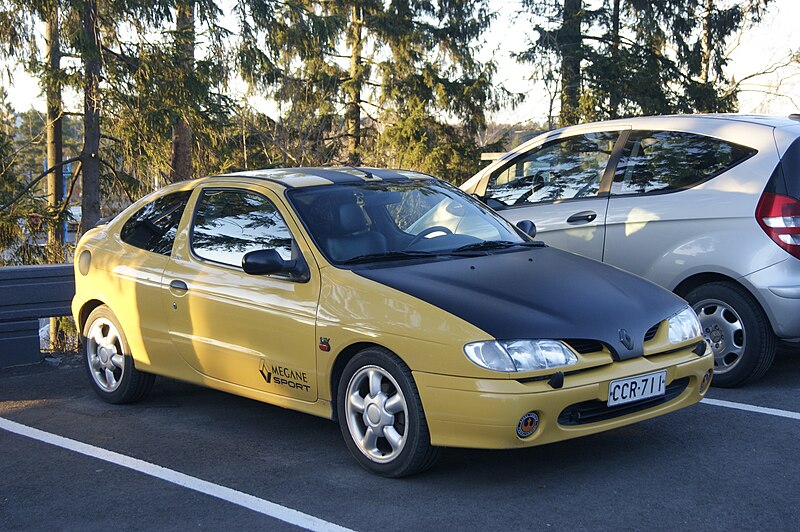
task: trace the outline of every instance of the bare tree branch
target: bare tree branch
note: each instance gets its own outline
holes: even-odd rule
[[[6,204],[0,207],[0,212],[4,211],[9,207],[15,203],[21,198],[40,181],[52,172],[59,169],[65,165],[76,161],[80,161],[82,157],[79,156],[67,159],[43,172],[32,181],[10,201]]]
[[[57,217],[59,218],[63,215],[67,208],[73,193],[75,184],[76,184],[78,176],[81,172],[82,168],[82,161],[79,160],[76,166],[76,168],[70,183],[69,190],[67,196],[64,198],[60,208],[59,209]]]
[[[115,179],[120,185],[123,191],[131,203],[135,201],[131,193],[127,189],[124,183],[113,166],[101,158],[100,159],[100,163],[110,170],[113,175]]]

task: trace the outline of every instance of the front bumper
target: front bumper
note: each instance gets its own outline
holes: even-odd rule
[[[713,357],[708,355],[700,357],[688,351],[673,354],[649,356],[615,363],[566,376],[563,388],[554,389],[545,381],[521,382],[514,380],[464,378],[416,372],[414,374],[425,412],[433,445],[471,448],[502,449],[534,446],[592,434],[624,426],[678,410],[696,403],[702,399],[700,384],[704,376],[713,366]],[[612,380],[667,369],[667,389],[680,389],[664,402],[642,404],[640,409],[622,409],[595,417],[596,421],[574,423],[576,410],[587,404],[601,407],[608,397],[609,384]],[[539,415],[539,427],[529,436],[521,439],[515,431],[522,416],[532,411]]]

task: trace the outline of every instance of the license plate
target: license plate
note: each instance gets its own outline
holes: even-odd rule
[[[611,381],[609,387],[608,400],[607,404],[609,407],[638,401],[654,397],[663,396],[665,393],[666,369],[661,371],[628,378]]]

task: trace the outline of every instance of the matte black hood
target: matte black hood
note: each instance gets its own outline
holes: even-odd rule
[[[553,248],[544,247],[501,252],[489,255],[396,265],[377,265],[354,269],[354,273],[409,294],[434,305],[473,324],[498,339],[587,339],[601,341],[610,347],[616,359],[628,359],[643,355],[644,335],[652,326],[685,308],[687,304],[669,291],[639,277],[607,265]],[[626,332],[634,344],[629,349],[622,340]]]

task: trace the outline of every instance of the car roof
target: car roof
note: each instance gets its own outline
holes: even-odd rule
[[[640,117],[628,119],[632,123],[639,121],[645,121],[649,118],[662,118],[668,120],[682,121],[697,120],[720,120],[742,122],[775,127],[795,126],[800,125],[800,116],[794,115],[781,116],[775,115],[747,114],[729,113],[712,113],[708,114],[666,115],[662,117]]]
[[[420,172],[398,169],[383,169],[367,167],[299,167],[297,168],[283,168],[251,170],[214,176],[208,179],[228,177],[239,178],[248,178],[264,180],[282,185],[287,188],[319,186],[338,184],[354,184],[381,181],[401,181],[413,179],[435,179],[434,177]]]
[[[800,114],[795,114],[783,116],[773,115],[746,114],[728,113],[711,113],[709,114],[685,114],[663,115],[641,116],[587,123],[564,127],[550,132],[601,126],[629,126],[637,128],[664,127],[670,123],[675,127],[681,127],[693,123],[717,123],[725,121],[747,123],[777,128],[785,127],[800,126]]]

